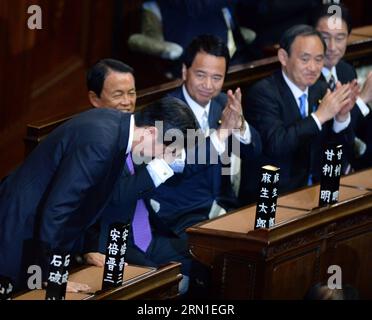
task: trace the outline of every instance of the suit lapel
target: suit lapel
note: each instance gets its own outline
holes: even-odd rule
[[[213,100],[215,99],[212,99],[210,107],[208,119],[210,129],[215,129],[219,127],[219,122],[221,115],[222,111],[221,113],[220,106]]]
[[[281,72],[281,71],[274,74],[275,79],[278,85],[279,95],[281,99],[280,103],[281,102],[283,110],[285,110],[284,115],[286,117],[290,117],[290,118],[289,122],[293,122],[298,120],[302,118],[300,112],[298,105],[293,94],[285,81]]]
[[[339,81],[343,84],[349,82],[350,80],[350,78],[348,76],[346,71],[341,62],[339,62],[336,66],[336,70],[338,81]]]
[[[328,84],[325,80],[324,76],[322,74],[319,79],[317,81],[313,86],[309,87],[309,96],[308,100],[309,106],[309,114],[316,111],[320,103],[328,88]]]
[[[308,104],[309,108],[308,113],[309,115],[317,110],[318,106],[320,102],[321,101],[317,101],[317,97],[320,96],[316,94],[317,90],[315,90],[314,86],[310,86],[312,87],[309,87],[309,91]]]

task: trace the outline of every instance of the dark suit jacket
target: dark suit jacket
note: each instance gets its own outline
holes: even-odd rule
[[[0,185],[0,274],[19,280],[22,254],[30,254],[23,249],[24,243],[28,241],[42,243],[49,249],[57,248],[70,253],[82,234],[92,225],[96,222],[110,198],[111,194],[121,175],[128,141],[130,116],[115,110],[105,109],[94,109],[83,113],[54,130],[29,156],[22,165]],[[138,186],[142,190],[152,185],[152,180],[146,170],[140,174]],[[27,261],[24,266],[27,270]]]
[[[351,123],[352,127],[355,132],[356,136],[362,139],[367,145],[367,150],[365,154],[360,158],[355,158],[353,149],[349,150],[347,155],[348,157],[347,161],[350,162],[355,169],[361,169],[366,168],[372,165],[372,131],[371,127],[372,115],[371,111],[365,118],[356,104],[351,112]],[[336,66],[336,70],[337,76],[339,81],[343,84],[347,83],[357,78],[356,72],[353,66],[346,62],[341,59]],[[321,81],[326,81],[322,75],[321,77]]]
[[[129,224],[132,222],[136,207],[137,201],[151,195],[154,188],[153,182],[149,177],[148,172],[145,165],[135,166],[135,175],[131,174],[127,166],[123,160],[123,170],[119,180],[112,193],[112,198],[102,212],[102,217],[99,222],[99,227],[95,226],[96,231],[92,230],[89,230],[88,236],[84,237],[83,253],[99,251],[105,254],[110,224],[119,222]],[[133,232],[130,231],[128,241],[133,244]],[[99,240],[99,245],[97,246],[97,240]],[[99,239],[97,237],[99,231]]]
[[[350,126],[338,134],[334,133],[332,129],[333,119],[323,124],[321,132],[310,114],[317,109],[319,100],[323,97],[326,91],[326,84],[319,81],[309,88],[309,116],[304,119],[301,118],[300,111],[293,95],[283,77],[282,72],[278,71],[271,76],[262,80],[253,86],[249,92],[246,100],[247,104],[244,111],[247,119],[257,128],[261,136],[263,145],[263,155],[260,161],[259,165],[271,164],[280,167],[280,192],[289,191],[306,185],[310,173],[313,177],[313,181],[319,181],[320,171],[321,148],[324,143],[332,142],[350,145],[354,138],[353,132]]]
[[[180,234],[184,232],[186,228],[197,223],[208,219],[208,214],[215,199],[220,205],[228,210],[237,206],[235,195],[233,193],[230,182],[230,176],[226,175],[222,176],[221,173],[222,166],[220,161],[217,165],[205,165],[203,170],[199,169],[195,170],[195,165],[186,165],[183,174],[177,174],[155,190],[151,198],[160,203],[160,209],[155,216],[164,225],[175,233]],[[209,115],[209,122],[210,128],[216,129],[227,100],[227,96],[222,93],[212,100]],[[252,141],[249,145],[240,144],[240,152],[248,157],[256,157],[261,151],[261,143],[259,135],[254,128],[250,126]],[[186,102],[181,87],[169,94]]]

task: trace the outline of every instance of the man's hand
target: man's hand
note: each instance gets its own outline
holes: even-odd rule
[[[358,83],[356,79],[353,80],[353,81],[349,83],[349,87],[350,91],[349,98],[350,102],[345,105],[335,116],[337,121],[340,122],[345,122],[348,117],[348,115],[351,110],[354,106],[356,102],[358,96],[360,92],[360,89]]]
[[[227,96],[228,100],[226,104],[231,105],[232,110],[234,110],[239,113],[242,114],[242,106],[241,102],[242,96],[240,88],[239,87],[233,92],[232,90],[228,90],[227,92]]]
[[[225,140],[231,134],[233,129],[245,130],[245,121],[242,112],[242,107],[241,100],[242,96],[240,88],[237,88],[234,93],[232,90],[228,90],[227,95],[228,100],[226,105],[222,113],[221,124],[217,132],[219,139],[221,142]]]
[[[372,102],[372,71],[370,71],[367,76],[366,80],[361,91],[360,95],[359,95],[360,97],[366,104]]]
[[[232,109],[240,114],[240,118],[236,128],[238,128],[242,131],[244,132],[245,128],[245,120],[243,114],[242,106],[241,99],[242,101],[242,96],[240,88],[238,87],[233,94],[232,90],[228,90],[227,94],[228,98],[228,103],[232,108]]]
[[[83,255],[85,263],[91,265],[99,267],[103,267],[105,262],[105,255],[98,252],[90,252]]]
[[[327,121],[333,118],[337,115],[338,117],[337,121],[342,122],[346,120],[348,111],[348,108],[352,108],[353,104],[351,99],[352,91],[349,84],[342,85],[337,81],[336,88],[332,93],[328,88],[326,94],[323,98],[315,114],[322,125]],[[338,113],[341,111],[340,115]]]
[[[85,293],[84,292],[88,293],[92,291],[92,289],[86,284],[69,281],[67,283],[66,292],[76,293],[81,292]]]
[[[238,129],[241,124],[241,117],[240,113],[236,112],[232,106],[232,105],[228,104],[223,111],[221,121],[222,121],[221,125],[217,131],[217,134],[220,141],[223,142],[232,134],[232,130],[234,129]]]

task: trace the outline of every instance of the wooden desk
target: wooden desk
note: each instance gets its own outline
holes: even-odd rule
[[[283,206],[300,209],[307,210],[311,210],[318,207],[320,186],[315,186],[303,189],[278,198],[278,205]],[[368,190],[363,189],[361,190],[353,187],[345,186],[341,185],[339,191],[339,200],[340,202],[354,198],[368,193]]]
[[[358,43],[368,42],[371,41],[372,37],[372,35],[370,36],[357,34],[351,33],[353,34],[350,34],[347,41],[348,45],[354,45]]]
[[[351,35],[355,35],[367,37],[372,37],[372,25],[368,25],[363,27],[355,28],[352,30]]]
[[[311,286],[321,281],[327,281],[330,275],[327,271],[330,265],[339,265],[342,269],[343,282],[354,286],[359,292],[361,299],[372,299],[372,193],[362,188],[348,187],[343,186],[340,194],[342,202],[325,208],[309,209],[317,205],[318,195],[315,195],[317,187],[307,188],[280,198],[280,203],[287,205],[294,205],[298,208],[278,207],[276,225],[270,229],[253,230],[255,206],[248,207],[210,221],[199,224],[188,229],[190,249],[194,257],[211,268],[212,278],[211,296],[226,299],[302,299]]]
[[[341,178],[340,184],[344,186],[347,186],[372,191],[372,168],[370,169],[364,170],[360,172],[347,176]]]
[[[66,293],[66,300],[116,300],[141,299],[169,299],[178,296],[178,282],[182,279],[180,263],[171,263],[158,269],[131,265],[126,266],[124,272],[124,281],[121,287],[109,290],[101,291],[103,272],[103,268],[91,266],[80,270],[71,274],[68,280],[88,284],[91,288],[93,292],[89,294],[83,293]],[[45,300],[45,290],[34,290],[16,297],[15,300]]]

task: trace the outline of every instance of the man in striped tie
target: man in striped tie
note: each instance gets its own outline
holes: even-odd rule
[[[352,84],[351,98],[356,97],[356,104],[351,113],[351,122],[357,136],[355,140],[353,149],[348,160],[354,169],[359,169],[372,166],[372,114],[368,105],[372,100],[372,71],[367,76],[364,84],[360,89],[357,83],[357,76],[356,71],[353,66],[342,59],[344,55],[347,47],[347,41],[352,29],[351,22],[351,18],[348,9],[340,4],[335,7],[339,9],[339,17],[336,16],[330,4],[321,7],[314,17],[314,27],[321,33],[323,38],[327,45],[327,49],[324,61],[324,65],[321,78],[328,83],[329,88],[333,91],[338,81],[343,84],[348,83]]]

